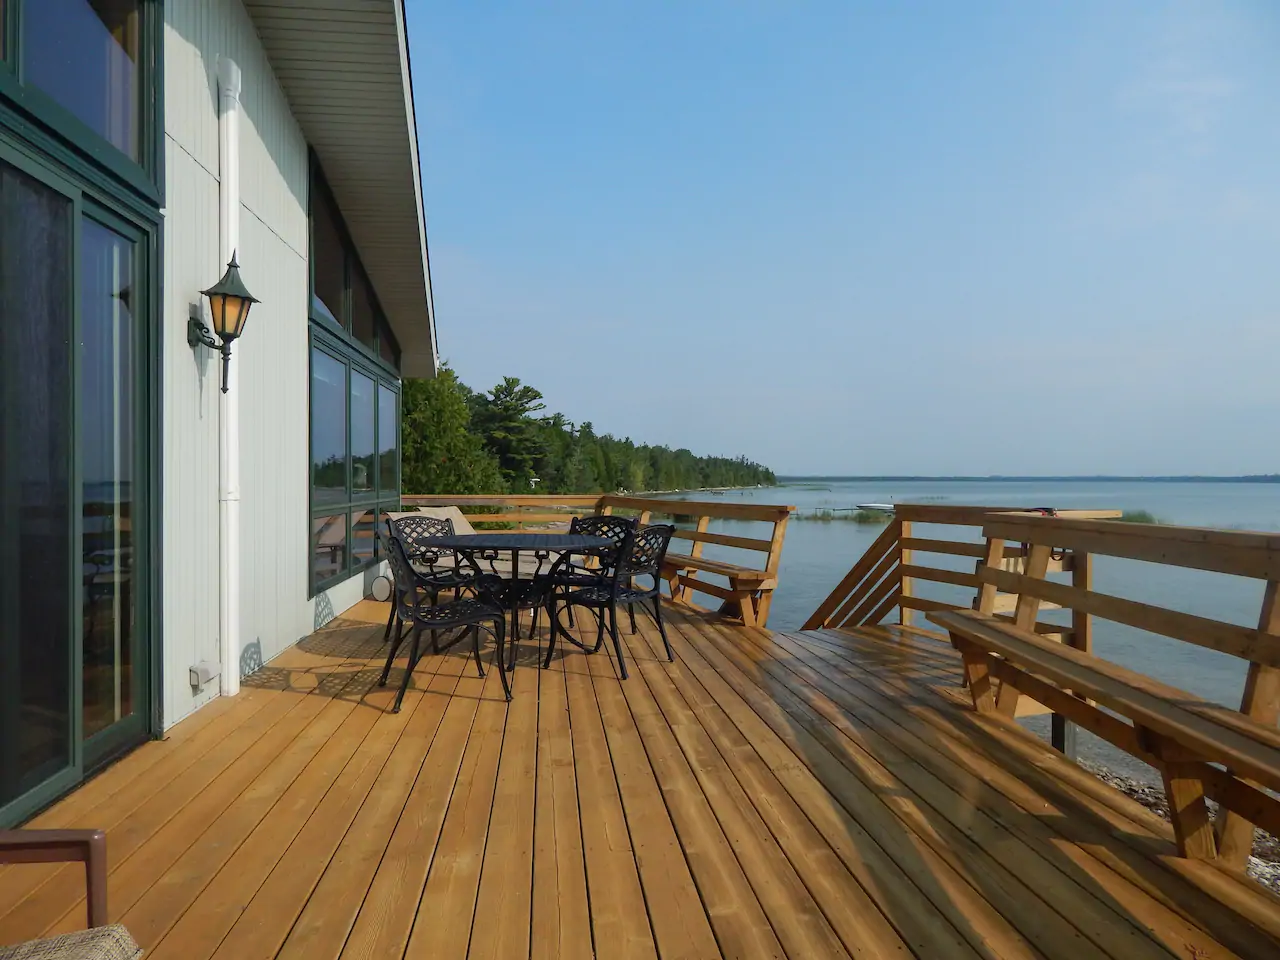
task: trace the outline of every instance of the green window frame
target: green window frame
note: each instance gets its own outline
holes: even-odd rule
[[[309,348],[310,381],[309,436],[308,573],[311,597],[382,561],[375,534],[386,513],[400,509],[400,380],[327,329],[313,323]],[[322,451],[326,461],[317,468],[317,416],[328,417],[342,416],[341,429],[328,431],[330,442],[340,437],[341,456],[335,459],[329,450]],[[341,411],[335,411],[332,394],[325,398],[316,397],[316,373],[322,364],[326,373],[341,373]],[[352,427],[361,412],[356,401],[362,381],[368,385],[371,444],[357,445],[360,431]],[[317,484],[317,474],[324,474],[324,483]]]
[[[388,371],[399,372],[401,350],[378,300],[376,292],[360,258],[339,207],[313,150],[310,155],[309,212],[309,279],[308,302],[310,319],[356,351],[362,359]],[[335,260],[341,262],[335,271],[340,276],[324,278],[322,285],[332,304],[318,296],[316,278],[317,268],[326,268]],[[367,341],[360,336],[359,326],[367,326],[370,335]],[[337,251],[327,246],[336,242]]]
[[[23,8],[44,0],[0,0],[0,97],[9,109],[0,113],[0,125],[38,145],[55,160],[74,164],[78,158],[87,158],[97,167],[87,176],[92,185],[109,189],[122,184],[137,198],[156,208],[163,204],[163,0],[140,0],[139,55],[137,66],[137,158],[132,158],[49,94],[28,81],[29,68],[22,41]]]

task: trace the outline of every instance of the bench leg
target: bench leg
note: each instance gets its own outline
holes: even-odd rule
[[[749,627],[754,627],[758,625],[755,606],[755,599],[753,595],[750,591],[740,591],[737,600],[744,626]]]
[[[757,621],[759,626],[763,628],[767,625],[767,621],[771,605],[773,592],[770,588],[759,592],[757,607]]]
[[[1009,670],[1001,670],[999,677],[1000,681],[995,704],[997,712],[1010,718],[1015,718],[1018,703],[1021,692]]]
[[[1200,771],[1203,764],[1185,759],[1186,755],[1177,744],[1141,725],[1135,725],[1139,745],[1158,760],[1160,767],[1172,824],[1180,856],[1193,859],[1212,860],[1218,855],[1212,820],[1209,815]]]
[[[969,690],[976,710],[981,713],[992,713],[995,709],[995,701],[992,688],[991,657],[979,648],[953,633],[952,642],[962,655],[965,683]]]
[[[1216,845],[1213,828],[1205,799],[1202,781],[1197,774],[1195,765],[1184,763],[1163,763],[1162,776],[1180,856],[1196,859],[1212,859],[1216,857]]]

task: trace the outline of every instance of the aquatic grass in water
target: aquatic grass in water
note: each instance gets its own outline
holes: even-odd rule
[[[1125,510],[1118,519],[1121,522],[1153,524],[1159,524],[1163,522],[1148,510]]]
[[[854,510],[850,508],[817,508],[810,512],[799,512],[795,513],[795,519],[808,521],[831,522],[835,521],[869,525],[886,523],[892,518],[892,514],[884,511],[868,510]]]

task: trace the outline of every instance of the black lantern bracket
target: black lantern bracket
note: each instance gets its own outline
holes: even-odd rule
[[[212,336],[208,327],[200,318],[193,316],[188,319],[187,341],[190,347],[194,348],[201,345],[214,349],[219,349],[219,344]]]
[[[198,317],[190,317],[188,321],[188,343],[193,349],[200,344],[220,351],[222,358],[222,392],[227,394],[232,342],[241,335],[251,306],[259,301],[246,289],[239,275],[239,266],[234,251],[223,276],[211,289],[202,291],[202,295],[208,298],[214,326],[213,331]]]

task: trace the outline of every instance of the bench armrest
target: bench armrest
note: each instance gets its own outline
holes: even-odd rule
[[[87,890],[88,926],[96,927],[108,925],[106,837],[101,830],[74,829],[56,830],[0,830],[0,864],[81,862],[85,864]]]

